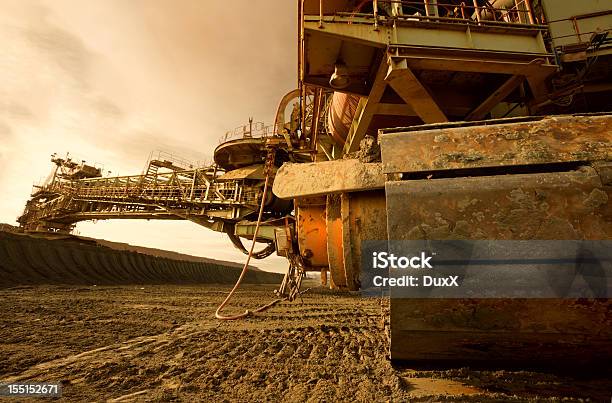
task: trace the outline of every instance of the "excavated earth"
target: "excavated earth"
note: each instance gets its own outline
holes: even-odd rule
[[[0,287],[7,287],[19,285],[57,284],[66,285],[169,284],[219,283],[233,284],[241,271],[241,265],[231,262],[202,258],[149,248],[138,247],[130,245],[68,235],[34,234],[25,234],[0,231]],[[282,275],[275,273],[268,273],[254,268],[245,275],[244,283],[279,283],[282,279]]]
[[[281,303],[262,315],[241,321],[221,322],[214,319],[213,312],[230,287],[226,285],[173,286],[133,286],[116,287],[28,286],[0,290],[0,382],[54,381],[63,383],[63,398],[70,401],[101,401],[112,399],[123,401],[362,401],[547,401],[590,399],[594,401],[609,401],[612,384],[604,374],[584,376],[527,371],[453,369],[421,370],[392,366],[387,358],[388,343],[382,318],[383,306],[379,299],[337,294],[314,288],[297,301]],[[248,285],[242,288],[228,311],[237,312],[258,306],[272,298],[273,286]]]
[[[30,284],[0,286],[0,382],[61,382],[65,401],[443,401],[609,401],[612,385],[609,374],[600,373],[494,369],[440,368],[426,370],[391,364],[387,357],[386,300],[313,288],[296,301],[281,303],[259,316],[240,321],[220,322],[212,316],[232,284],[213,284],[215,271],[208,267],[207,285],[201,276],[197,284],[159,284],[153,284],[149,275],[130,284],[112,285],[89,284],[47,285],[32,272]],[[232,313],[254,308],[273,299],[275,284],[242,286],[227,310]],[[74,278],[89,266],[78,258],[64,258],[52,266],[54,271],[65,269]],[[4,279],[11,278],[6,272],[8,266],[13,277],[25,269],[32,270],[33,259],[22,257],[19,267],[7,263],[7,255],[3,255]],[[104,273],[110,273],[113,267],[105,260]],[[182,266],[165,262],[167,270]],[[198,269],[186,265],[183,270],[193,273]],[[10,255],[17,260],[13,243]]]

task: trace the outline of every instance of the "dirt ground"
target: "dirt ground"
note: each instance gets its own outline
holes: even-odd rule
[[[241,321],[221,322],[213,319],[213,312],[229,288],[226,284],[197,286],[139,286],[97,287],[27,286],[0,290],[0,382],[35,381],[60,381],[63,385],[63,399],[69,401],[101,401],[112,399],[119,401],[264,401],[552,401],[582,399],[609,402],[612,382],[604,377],[509,371],[474,371],[467,368],[427,371],[392,366],[388,360],[381,301],[314,289],[303,295],[302,301],[277,305],[262,316]],[[243,286],[230,308],[230,312],[252,308],[272,298],[273,286]]]

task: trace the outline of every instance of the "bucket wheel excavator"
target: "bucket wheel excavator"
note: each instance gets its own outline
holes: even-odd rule
[[[370,240],[612,240],[612,230],[612,9],[601,1],[561,2],[550,0],[396,1],[298,0],[298,88],[282,98],[272,127],[252,123],[227,136],[215,150],[213,166],[197,167],[160,154],[151,158],[143,175],[105,178],[93,167],[54,157],[56,169],[50,180],[35,190],[19,222],[25,230],[68,231],[80,220],[130,218],[190,220],[214,230],[226,232],[238,248],[246,252],[240,239],[253,239],[259,203],[265,206],[257,240],[268,245],[254,256],[260,259],[276,251],[304,270],[320,272],[322,283],[337,290],[358,291],[362,284],[362,242]],[[608,299],[424,299],[390,298],[391,359],[418,362],[438,362],[531,364],[609,362],[612,357],[612,306]],[[273,180],[272,192],[261,193],[266,176]]]

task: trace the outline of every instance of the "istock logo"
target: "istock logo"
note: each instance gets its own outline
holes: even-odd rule
[[[425,252],[421,252],[419,256],[396,256],[392,253],[390,254],[386,252],[373,252],[373,268],[377,268],[384,269],[389,268],[396,269],[400,268],[401,269],[411,268],[418,269],[433,268],[429,262],[432,258],[432,256],[427,256]]]

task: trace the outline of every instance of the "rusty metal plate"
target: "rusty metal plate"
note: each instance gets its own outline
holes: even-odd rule
[[[222,175],[217,178],[217,181],[238,180],[248,179],[255,180],[265,180],[264,168],[264,164],[256,164],[258,165],[253,165],[239,168],[229,171]]]
[[[579,161],[612,160],[612,115],[592,116],[570,116],[550,117],[537,121],[497,124],[491,122],[486,125],[459,127],[436,128],[422,131],[407,131],[392,133],[387,130],[380,138],[383,167],[384,173],[397,173],[457,169],[557,163]]]
[[[386,180],[380,163],[363,163],[356,159],[340,160],[311,163],[302,163],[296,164],[286,163],[277,171],[273,185],[273,192],[277,197],[285,199],[301,197],[325,195],[337,193],[375,189],[382,189]]]
[[[387,239],[385,196],[382,190],[377,191],[346,193],[328,196],[326,213],[327,225],[327,252],[329,260],[329,266],[333,285],[353,291],[359,290],[360,286],[361,260],[361,246],[363,240],[383,240]]]
[[[429,180],[386,182],[389,239],[491,239],[612,239],[612,187],[602,185],[600,177],[592,167],[584,167],[577,171],[518,175],[507,175]]]
[[[326,212],[327,251],[330,275],[330,288],[346,288],[347,284],[344,270],[343,235],[343,226],[341,210],[341,196],[332,194],[327,197]]]
[[[361,192],[343,194],[342,205],[343,236],[345,259],[345,270],[347,282],[352,289],[358,290],[360,286],[360,278],[362,258],[362,241],[369,240],[383,240],[387,239],[387,228],[386,205],[385,194],[381,189],[377,191]]]
[[[592,167],[584,167],[577,171],[534,174],[387,182],[386,189],[389,240],[425,239],[612,239],[612,187],[603,185],[599,175]],[[573,362],[612,358],[611,304],[609,299],[578,301],[574,300],[510,299],[428,300],[391,298],[391,357],[396,360],[433,361],[459,360],[463,362],[512,363],[549,363],[562,357]]]
[[[305,198],[295,200],[296,212],[296,227],[299,250],[307,270],[312,270],[319,271],[321,267],[328,267],[327,244],[326,219],[325,213],[326,211],[326,198]]]
[[[612,302],[608,299],[586,300],[534,299],[458,299],[452,300],[436,299],[391,299],[391,356],[393,360],[409,360],[413,363],[433,364],[455,361],[463,365],[510,366],[515,365],[523,368],[533,366],[549,366],[562,367],[600,363],[604,365],[612,359]]]

